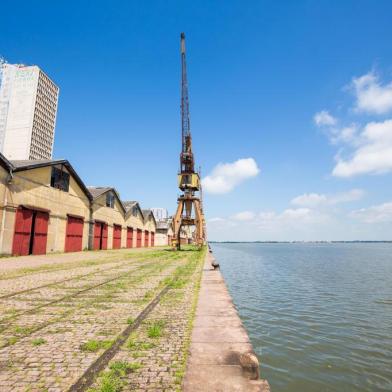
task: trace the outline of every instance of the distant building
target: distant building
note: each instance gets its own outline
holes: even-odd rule
[[[7,158],[11,160],[32,160],[51,159],[53,147],[59,89],[38,66],[28,66],[17,64],[0,63],[0,151]]]
[[[159,221],[157,222],[156,233],[156,240],[155,242],[157,246],[160,246],[171,245],[172,240],[173,236],[173,231],[172,220],[173,219],[169,218],[168,219]]]
[[[151,208],[152,214],[153,212],[154,217],[157,222],[167,220],[169,216],[168,215],[168,210],[164,208]]]

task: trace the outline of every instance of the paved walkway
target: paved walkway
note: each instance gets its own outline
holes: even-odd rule
[[[54,255],[26,258],[26,264],[21,269],[21,260],[14,258],[19,267],[12,268],[10,260],[6,260],[7,271],[0,275],[0,392],[120,391],[176,391],[180,388],[184,374],[186,353],[188,349],[191,323],[198,284],[203,266],[203,252],[195,251],[176,252],[159,249],[140,251],[125,250],[79,253],[68,255]]]
[[[256,356],[253,351],[252,346],[231,299],[220,271],[211,269],[212,254],[208,254],[204,266],[199,297],[191,340],[190,352],[184,384],[184,392],[199,392],[212,391],[216,392],[247,391],[259,391],[266,392],[270,390],[267,381],[259,379],[259,364]]]

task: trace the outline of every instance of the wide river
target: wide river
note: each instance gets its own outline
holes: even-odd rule
[[[311,392],[334,391],[344,392],[377,391],[392,391],[392,243],[281,244],[265,244],[239,243],[235,244],[212,244],[213,253],[219,262],[230,292],[261,362],[261,375],[270,382],[272,392]]]

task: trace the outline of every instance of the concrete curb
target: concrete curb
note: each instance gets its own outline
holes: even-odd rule
[[[214,269],[210,266],[214,260],[212,254],[207,253],[202,276],[199,296],[191,339],[190,351],[183,386],[184,392],[226,391],[253,391],[270,392],[268,381],[259,379],[259,362],[251,344],[247,333],[236,310],[219,269]]]

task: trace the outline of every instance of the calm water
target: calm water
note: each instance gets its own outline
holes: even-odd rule
[[[213,251],[220,264],[229,289],[261,362],[262,377],[268,379],[274,392],[337,391],[341,392],[362,391],[392,391],[392,244],[212,244]]]

